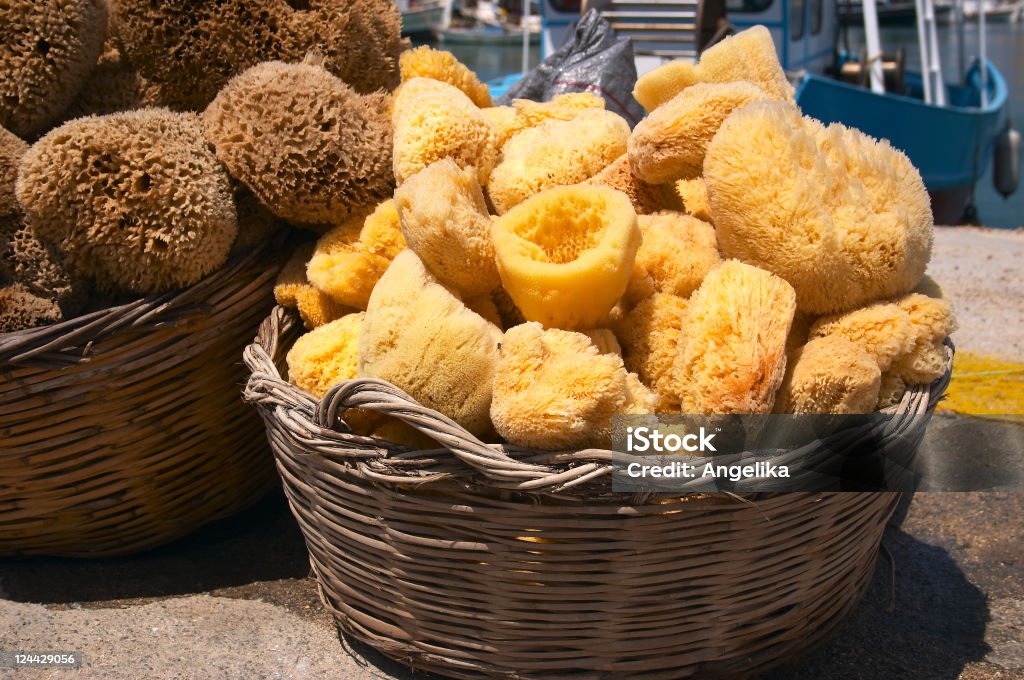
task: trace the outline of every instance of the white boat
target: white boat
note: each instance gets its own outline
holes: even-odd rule
[[[402,35],[429,34],[441,28],[445,20],[446,0],[396,0],[402,19]]]

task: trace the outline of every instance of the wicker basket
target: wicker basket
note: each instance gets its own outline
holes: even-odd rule
[[[239,397],[245,373],[237,358],[273,303],[272,288],[280,263],[265,250],[233,261],[189,289],[105,309],[47,327],[0,335],[0,555],[104,556],[134,552],[173,540],[212,520],[230,515],[252,504],[277,483],[265,438],[257,436],[259,421]]]
[[[857,604],[872,575],[884,527],[899,499],[899,493],[693,495],[683,498],[625,497],[607,492],[610,452],[591,450],[554,454],[484,445],[448,419],[415,403],[394,387],[380,381],[356,380],[337,385],[320,403],[282,380],[282,359],[295,334],[296,320],[278,307],[244,355],[252,374],[244,394],[262,413],[290,505],[303,531],[323,600],[344,632],[413,667],[458,677],[746,677],[787,661],[829,634]],[[349,433],[337,416],[344,407],[357,407],[395,415],[443,443],[446,449],[413,451]],[[942,379],[929,389],[912,390],[899,407],[901,413],[928,413],[945,388]],[[918,427],[924,418],[906,418],[907,427]]]

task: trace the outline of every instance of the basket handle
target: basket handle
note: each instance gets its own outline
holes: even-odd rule
[[[387,415],[401,420],[447,448],[459,459],[490,478],[506,482],[521,482],[555,477],[555,473],[550,467],[518,461],[499,448],[487,445],[450,418],[420,404],[394,385],[378,379],[355,379],[333,385],[314,410],[313,421],[321,428],[333,428],[344,409],[357,408]]]

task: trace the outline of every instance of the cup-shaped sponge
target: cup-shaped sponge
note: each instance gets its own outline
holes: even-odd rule
[[[318,327],[298,338],[287,354],[288,376],[289,382],[318,398],[322,398],[333,384],[357,378],[359,340],[365,314],[361,312],[347,315]]]
[[[491,233],[492,220],[474,171],[461,169],[450,157],[433,163],[406,181],[396,190],[394,199],[400,220],[402,232],[408,245],[441,282],[466,297],[475,297],[489,293],[500,285]]]
[[[84,84],[100,54],[106,33],[107,5],[106,0],[16,0],[0,4],[0,125],[21,136],[30,137],[54,123],[71,102]]]
[[[624,153],[629,135],[629,126],[623,118],[614,113],[600,109],[587,109],[569,121],[553,120],[525,130],[512,137],[503,147],[501,160],[491,173],[488,185],[488,194],[499,215],[506,212],[531,196],[549,188],[574,184],[586,180],[600,172]]]
[[[203,115],[205,135],[232,176],[244,183],[276,215],[293,222],[338,224],[358,210],[376,205],[390,196],[394,186],[391,164],[392,139],[387,96],[380,94],[361,95],[320,66],[311,63],[293,64],[269,62],[253,67],[230,81],[220,92]]]
[[[667,293],[687,299],[701,284],[707,274],[721,262],[714,227],[694,217],[676,212],[665,211],[653,214],[639,216],[638,221],[642,237],[625,297],[626,304],[634,305],[657,292]]]
[[[334,228],[319,239],[307,267],[307,277],[311,283],[338,303],[358,309],[365,309],[373,289],[392,261],[406,246],[401,230],[394,200],[384,202],[365,218],[357,216]]]
[[[796,309],[796,294],[788,283],[766,271],[731,259],[714,269],[690,299],[674,369],[683,412],[695,414],[753,414],[770,413],[786,367],[786,342]]]
[[[105,289],[145,294],[191,285],[224,263],[236,235],[236,216],[230,179],[205,142],[197,116],[160,109],[143,110],[74,120],[48,133],[31,147],[20,163],[17,193],[28,223],[42,239],[62,246],[72,267]]]
[[[601,326],[626,289],[641,239],[636,215],[626,194],[608,188],[577,185],[549,189],[520,204],[494,222],[492,232],[498,268],[503,286],[527,320],[540,322],[549,328],[586,329]]]
[[[496,159],[495,131],[490,121],[464,92],[451,85],[427,78],[414,78],[404,83],[395,96],[392,113],[394,133],[393,165],[395,179],[400,184],[436,161],[449,157],[461,168],[473,170],[481,185],[486,183]]]
[[[626,371],[621,357],[613,353],[603,353],[585,334],[555,329],[544,329],[539,323],[527,323],[508,330],[501,341],[491,414],[496,431],[509,442],[515,445],[554,450],[609,445],[611,436],[611,418],[615,414],[652,412],[654,404],[653,395]]]
[[[778,102],[754,102],[734,112],[721,126],[708,148],[704,166],[704,177],[722,254],[768,270],[787,280],[796,290],[801,311],[818,315],[847,311],[881,299],[906,293],[922,278],[930,253],[933,226],[928,197],[919,174],[904,155],[887,144],[834,124],[825,129],[818,122],[802,117],[791,105]]]
[[[733,111],[751,102],[768,99],[768,95],[755,84],[745,81],[723,83],[702,83],[689,87],[654,111],[638,124],[629,137],[628,150],[631,166],[638,177],[650,183],[664,183],[697,178],[702,174],[704,158],[708,145],[723,122]]]
[[[498,347],[501,337],[501,330],[472,311],[432,275],[413,251],[405,250],[396,257],[373,291],[365,317],[359,348],[359,376],[388,380],[421,403],[453,419],[473,434],[482,435],[490,430],[490,409]]]
[[[114,0],[114,16],[120,40],[130,62],[158,90],[161,103],[180,110],[203,110],[230,78],[259,63],[274,60],[298,63],[311,51],[322,56],[327,69],[363,94],[394,87],[398,81],[398,56],[409,44],[400,37],[400,13],[392,0],[310,0],[299,3],[276,0],[162,0],[158,2],[140,2],[136,0]]]
[[[493,103],[488,87],[470,70],[451,53],[446,51],[436,50],[428,46],[420,46],[402,53],[399,60],[402,82],[417,77],[423,77],[445,82],[454,86],[463,92],[480,108],[491,107]]]
[[[855,414],[872,412],[879,400],[881,373],[875,360],[853,342],[839,335],[828,335],[814,338],[790,356],[785,378],[777,394],[775,411],[779,413],[802,414]]]

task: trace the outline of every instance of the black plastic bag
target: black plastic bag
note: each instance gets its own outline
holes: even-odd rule
[[[644,117],[644,109],[631,95],[637,79],[632,42],[627,38],[617,37],[611,25],[592,8],[579,20],[572,39],[549,56],[508,90],[498,103],[507,104],[514,98],[547,101],[559,94],[570,92],[591,92],[605,98],[607,109],[624,117],[632,127]]]

